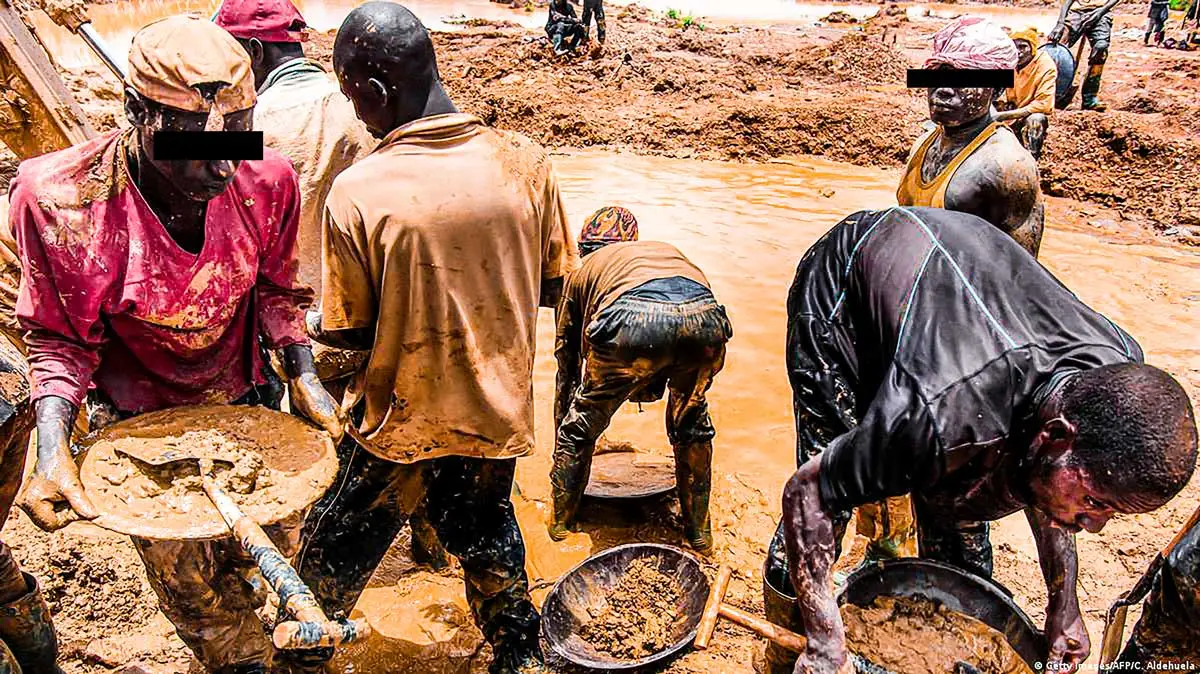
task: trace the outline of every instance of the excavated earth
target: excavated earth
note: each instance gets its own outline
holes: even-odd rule
[[[911,20],[885,6],[882,18],[853,23],[684,26],[642,8],[609,9],[609,46],[603,55],[563,60],[548,54],[539,32],[504,23],[477,21],[460,31],[435,35],[442,75],[457,105],[499,127],[521,131],[555,150],[602,149],[680,158],[759,162],[803,154],[895,171],[901,165],[927,114],[922,96],[904,88],[904,69],[922,63],[930,36],[946,19]],[[1097,241],[1126,241],[1141,251],[1200,243],[1200,53],[1144,49],[1135,33],[1145,19],[1145,4],[1122,5],[1103,92],[1112,109],[1103,114],[1071,110],[1055,113],[1041,166],[1043,188],[1050,196],[1048,226],[1093,232]],[[15,512],[2,531],[24,568],[42,580],[62,640],[64,669],[70,674],[101,672],[172,674],[201,671],[158,610],[134,549],[126,538],[83,526],[45,535]],[[380,596],[396,608],[375,624],[378,632],[420,632],[404,638],[373,642],[347,653],[359,672],[484,671],[487,651],[470,623],[457,573],[414,571],[400,544],[364,596],[364,602]],[[790,443],[790,422],[755,421],[762,409],[745,412],[746,431],[727,423],[714,465],[713,523],[718,539],[714,560],[735,568],[728,601],[761,615],[761,564],[779,512],[779,490],[755,486],[774,481],[743,473],[731,437]],[[1194,507],[1200,488],[1195,480],[1183,494],[1158,512],[1115,520],[1101,535],[1081,537],[1080,595],[1096,653],[1107,603],[1126,589]],[[535,596],[539,601],[555,578],[587,553],[636,540],[678,542],[678,514],[669,504],[634,522],[591,524],[586,542],[551,543],[541,525],[546,515],[542,485],[515,500],[526,538]],[[996,575],[1040,624],[1045,593],[1031,540],[1003,522],[996,536]],[[762,641],[722,621],[709,651],[689,653],[669,664],[668,672],[749,672],[760,657]],[[79,68],[63,74],[95,127],[105,130],[123,122],[120,88],[99,68]],[[1148,275],[1128,289],[1130,303],[1150,309],[1151,295],[1185,303],[1200,299],[1187,288],[1169,288],[1147,268]],[[538,453],[517,478],[523,488],[544,481],[551,434],[542,419],[550,405],[539,388]],[[1200,364],[1182,344],[1165,364],[1196,400],[1200,389]],[[1059,243],[1049,263],[1075,284],[1069,252]],[[328,63],[333,34],[326,32],[309,44],[310,53]],[[0,156],[0,188],[7,185],[16,161]],[[720,421],[734,419],[734,410],[714,406]],[[1048,7],[1042,0],[1017,0],[1016,6]],[[538,360],[548,359],[549,344],[541,343]]]

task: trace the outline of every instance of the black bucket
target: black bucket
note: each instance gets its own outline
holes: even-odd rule
[[[1032,668],[1046,660],[1048,648],[1044,635],[1013,600],[1010,592],[997,582],[970,573],[944,563],[918,559],[899,559],[874,563],[858,570],[850,576],[838,598],[839,605],[847,603],[867,607],[879,596],[900,597],[922,597],[939,602],[951,610],[974,618],[1003,634],[1016,653]],[[803,631],[791,586],[785,574],[768,564],[764,569],[764,599],[768,618],[774,621],[786,617],[791,623],[781,625],[799,633]]]
[[[1055,108],[1064,109],[1069,106],[1072,100],[1072,90],[1077,66],[1074,55],[1066,46],[1058,43],[1048,43],[1039,48],[1048,54],[1055,63],[1057,70],[1055,92]]]

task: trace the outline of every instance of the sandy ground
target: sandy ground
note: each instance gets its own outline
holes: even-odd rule
[[[903,88],[903,68],[919,63],[928,37],[944,20],[905,21],[895,15],[862,24],[679,27],[676,22],[633,8],[610,11],[610,43],[606,55],[563,62],[549,57],[537,34],[509,25],[487,24],[436,37],[442,73],[459,106],[500,127],[515,129],[557,149],[595,148],[682,159],[757,162],[807,154],[888,170],[871,196],[884,199],[925,114],[923,99]],[[1041,168],[1048,204],[1047,264],[1085,298],[1141,338],[1152,358],[1182,380],[1195,401],[1200,390],[1200,357],[1193,346],[1200,263],[1177,245],[1200,244],[1199,53],[1149,50],[1118,31],[1103,93],[1114,110],[1103,115],[1072,110],[1055,115]],[[774,294],[818,229],[765,242],[770,259],[727,261],[733,240],[696,244],[687,201],[704,195],[680,189],[676,211],[680,237],[691,237],[688,252],[707,270],[733,315],[743,365],[731,364],[713,397],[719,436],[713,508],[718,535],[718,557],[736,568],[729,599],[747,610],[760,611],[761,561],[778,517],[779,488],[788,475],[791,433],[780,349],[781,312],[759,313],[762,291]],[[109,671],[179,673],[197,667],[155,606],[135,553],[127,540],[86,526],[45,536],[15,513],[3,531],[24,567],[43,580],[63,642],[64,667],[69,673]],[[479,671],[487,658],[468,619],[455,575],[414,572],[399,546],[364,596],[383,638],[349,652],[358,672]],[[558,575],[591,552],[635,539],[679,543],[677,509],[668,501],[647,504],[634,514],[595,510],[580,533],[557,545],[544,536],[549,413],[538,414],[538,455],[521,464],[517,505],[530,552],[530,571],[539,599]],[[1096,650],[1104,608],[1138,573],[1190,512],[1200,494],[1197,482],[1159,513],[1115,520],[1101,536],[1081,536],[1081,597]],[[1039,622],[1044,595],[1032,541],[1019,518],[1000,522],[995,533],[997,576]],[[748,672],[762,641],[722,624],[710,651],[689,653],[670,665],[669,672]],[[97,128],[112,128],[121,117],[119,91],[100,70],[82,69],[65,74]],[[538,411],[546,412],[553,364],[546,324],[539,331]],[[660,407],[650,406],[625,428],[637,440],[662,445]],[[567,201],[574,222],[606,197],[578,187]],[[1117,31],[1140,27],[1145,11],[1134,6],[1118,17]],[[746,463],[737,448],[752,445],[759,454],[770,445],[771,459]],[[328,58],[330,34],[310,45],[318,57]],[[771,267],[769,280],[748,264]],[[10,168],[0,157],[0,186]]]

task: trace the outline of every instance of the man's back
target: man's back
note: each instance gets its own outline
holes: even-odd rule
[[[857,434],[862,446],[830,449],[825,459],[859,464],[845,473],[859,475],[859,483],[838,485],[839,497],[861,490],[864,502],[931,485],[979,452],[1003,451],[1022,413],[1027,411],[1035,391],[1059,371],[1143,360],[1138,343],[1103,316],[1086,306],[1051,274],[1004,235],[974,216],[939,209],[897,208],[882,212],[861,212],[850,216],[810,249],[801,262],[788,297],[790,374],[794,379],[814,376],[805,366],[818,351],[838,362],[840,370],[854,373],[851,393],[863,430]],[[897,472],[878,472],[880,466],[904,467]]]
[[[502,459],[532,452],[532,372],[536,316],[542,280],[562,276],[574,264],[574,251],[551,166],[544,151],[523,137],[489,129],[472,115],[450,114],[420,119],[391,133],[376,152],[338,177],[330,194],[325,225],[323,328],[332,330],[375,326],[375,345],[367,368],[352,387],[367,394],[364,431],[371,434],[371,449],[393,460],[408,462],[452,454]]]
[[[294,59],[274,70],[266,81],[255,108],[254,128],[263,132],[265,145],[282,153],[291,160],[298,174],[301,193],[301,209],[299,236],[300,281],[319,291],[321,274],[320,226],[325,200],[334,179],[344,170],[370,153],[377,144],[356,116],[351,103],[340,91],[337,82],[316,63],[307,59]]]

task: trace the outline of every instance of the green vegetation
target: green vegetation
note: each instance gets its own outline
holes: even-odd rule
[[[701,23],[691,14],[677,9],[671,8],[666,11],[666,17],[675,23],[678,28],[683,29],[694,28],[701,31],[705,30],[705,26]]]

